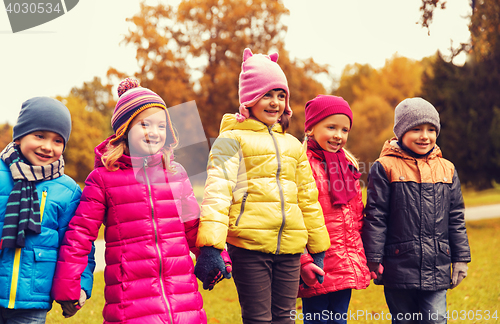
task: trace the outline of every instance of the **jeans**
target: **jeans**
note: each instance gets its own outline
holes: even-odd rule
[[[228,252],[232,261],[232,272],[242,312],[242,320],[244,324],[269,323],[278,324],[293,324],[292,311],[296,309],[296,304],[300,273],[300,254],[285,254],[281,255],[264,253],[240,248],[228,244]]]
[[[44,324],[46,321],[47,310],[31,309],[14,309],[0,308],[0,324]]]
[[[302,298],[303,311],[304,319],[303,324],[346,324],[348,316],[347,312],[348,310],[352,290],[350,289],[343,290],[307,298]]]
[[[426,323],[439,324],[447,323],[445,316],[446,314],[446,290],[432,291],[397,289],[392,289],[384,288],[385,297],[392,316],[392,323],[399,324],[411,324],[415,323],[422,324]]]

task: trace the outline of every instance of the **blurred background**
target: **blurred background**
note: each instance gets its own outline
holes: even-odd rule
[[[370,166],[378,157],[384,141],[391,139],[395,106],[406,97],[421,96],[434,104],[440,114],[442,127],[438,142],[444,156],[456,165],[464,188],[467,226],[473,261],[469,266],[469,276],[459,287],[449,292],[447,299],[451,323],[489,323],[498,321],[500,296],[499,259],[495,257],[499,243],[500,218],[478,220],[500,215],[500,0],[348,0],[154,0],[84,0],[64,16],[26,31],[12,34],[6,12],[0,12],[0,149],[12,140],[12,130],[23,101],[35,96],[49,96],[62,100],[71,111],[73,130],[65,153],[66,173],[82,185],[93,167],[94,147],[111,134],[110,119],[118,97],[115,89],[122,78],[131,76],[160,95],[168,105],[170,114],[180,138],[175,157],[189,172],[197,198],[202,199],[204,175],[210,144],[217,137],[222,114],[236,112],[238,107],[238,78],[244,48],[249,47],[255,53],[279,53],[279,63],[287,76],[291,93],[292,116],[290,133],[303,140],[304,104],[319,94],[340,95],[349,102],[354,114],[354,124],[346,147],[359,158],[364,184]],[[202,291],[205,309],[210,323],[241,323],[241,315],[233,280],[223,280],[212,292]],[[75,318],[63,319],[59,305],[54,304],[46,323],[102,323],[104,280],[102,270],[95,273],[93,296]],[[363,311],[364,317],[349,323],[380,323],[380,315],[388,312],[381,286],[370,285],[367,290],[353,292],[350,308],[353,312]],[[102,230],[97,243],[104,268]],[[296,309],[302,309],[300,298]]]
[[[444,156],[456,165],[463,185],[476,190],[492,189],[500,180],[500,0],[470,1],[417,0],[405,1],[347,1],[246,0],[106,1],[104,5],[91,0],[83,2],[59,19],[28,31],[13,34],[7,31],[8,23],[2,19],[0,36],[3,42],[1,54],[2,96],[6,101],[1,105],[0,126],[0,146],[4,147],[11,139],[11,130],[23,101],[35,95],[49,95],[63,101],[72,112],[73,130],[65,156],[68,174],[81,184],[93,167],[93,148],[112,133],[110,119],[117,98],[116,87],[122,78],[132,76],[157,93],[176,111],[171,113],[181,141],[175,158],[187,168],[195,185],[203,185],[203,173],[210,143],[217,135],[222,114],[236,112],[238,107],[238,83],[243,49],[248,46],[255,53],[279,52],[279,63],[288,77],[293,115],[289,133],[303,140],[304,104],[319,94],[331,94],[341,96],[348,101],[354,113],[354,122],[347,146],[360,160],[364,182],[371,164],[379,155],[383,142],[393,136],[393,110],[400,101],[408,97],[421,96],[434,104],[440,113],[442,128],[438,141]],[[111,43],[118,51],[110,53],[106,43]],[[440,35],[437,45],[435,34]]]

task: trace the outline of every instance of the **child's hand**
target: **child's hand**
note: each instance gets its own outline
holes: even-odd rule
[[[312,259],[313,257],[313,262],[323,273],[323,274],[318,274],[320,273],[316,272],[316,276],[319,283],[321,284],[324,282],[324,272],[323,270],[324,264],[325,252],[321,252],[319,253],[311,254]]]
[[[466,262],[454,262],[456,263],[452,263],[452,283],[450,289],[452,289],[458,286],[467,275],[468,266]]]
[[[194,273],[199,280],[203,282],[203,289],[207,290],[212,290],[215,285],[224,278],[230,279],[231,277],[230,271],[232,270],[232,264],[226,252],[223,259],[222,255],[225,251],[221,251],[211,246],[200,247],[200,256],[199,256],[195,266]],[[229,263],[225,263],[229,260]]]
[[[304,264],[301,266],[300,273],[302,279],[307,286],[311,287],[315,285],[318,281],[318,276],[324,277],[325,273],[325,272],[315,264],[313,262],[309,262],[309,263]]]
[[[367,265],[369,269],[370,273],[371,279],[378,281],[382,280],[382,276],[384,268],[383,267],[381,263],[375,262],[367,262]],[[376,282],[375,282],[376,284],[378,283]]]
[[[81,290],[80,295],[80,297],[78,301],[57,301],[61,306],[63,313],[62,315],[66,318],[68,318],[74,316],[77,312],[84,305],[87,298],[87,296],[84,290]]]

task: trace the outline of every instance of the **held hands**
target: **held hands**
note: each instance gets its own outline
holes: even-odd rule
[[[83,307],[87,298],[87,296],[84,290],[80,290],[80,297],[78,301],[57,301],[61,306],[63,313],[62,315],[66,318],[68,318],[74,316],[81,307]]]
[[[323,267],[325,252],[321,252],[316,254],[306,254],[301,257],[301,268],[300,272],[302,280],[304,281],[305,285],[313,287],[316,283],[316,282],[323,283],[324,279],[325,272],[323,271]]]
[[[468,266],[466,262],[454,262],[456,263],[452,263],[452,283],[450,289],[452,289],[458,286],[467,275]]]
[[[376,281],[380,281],[382,280],[382,276],[384,269],[381,263],[375,262],[367,262],[367,265],[369,269],[370,273],[371,279],[373,279],[375,283],[376,284],[378,283]]]
[[[319,283],[322,284],[324,281],[324,273],[323,269],[324,265],[324,262],[325,252],[319,252],[321,253],[311,254],[311,255],[314,261],[313,261],[315,265],[323,271],[322,275],[316,273],[316,276]]]
[[[198,279],[203,282],[203,289],[207,290],[212,290],[216,284],[224,278],[231,279],[232,263],[226,250],[221,251],[211,246],[200,247],[200,254],[197,260],[194,271],[195,274]]]
[[[312,262],[310,262],[306,264],[301,266],[300,274],[302,279],[306,285],[311,287],[315,285],[319,281],[318,276],[320,276],[323,280],[325,272],[320,268]]]

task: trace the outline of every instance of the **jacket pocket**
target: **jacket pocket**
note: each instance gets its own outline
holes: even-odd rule
[[[439,248],[442,253],[449,257],[451,257],[450,248],[449,250],[449,245],[447,243],[439,241]]]
[[[247,192],[246,191],[242,199],[241,207],[240,212],[237,219],[235,223],[235,226],[239,226],[238,225],[242,216],[244,212],[245,207],[248,196],[249,193]]]
[[[53,249],[34,248],[34,259],[32,280],[32,284],[33,292],[40,293],[50,293],[53,278],[57,259],[57,250]]]
[[[411,241],[408,242],[405,242],[388,245],[385,248],[385,254],[383,263],[384,267],[383,279],[384,285],[392,286],[399,285],[412,285],[420,283],[420,277],[419,273],[420,269],[420,259],[416,254],[415,242]]]
[[[438,241],[438,246],[439,246],[436,257],[436,272],[435,277],[436,275],[436,285],[449,285],[451,281],[451,267],[450,269],[451,261],[451,251],[447,242]]]
[[[385,255],[388,256],[396,257],[410,252],[414,252],[414,243],[415,242],[412,241],[408,242],[400,243],[388,245],[385,248]]]

